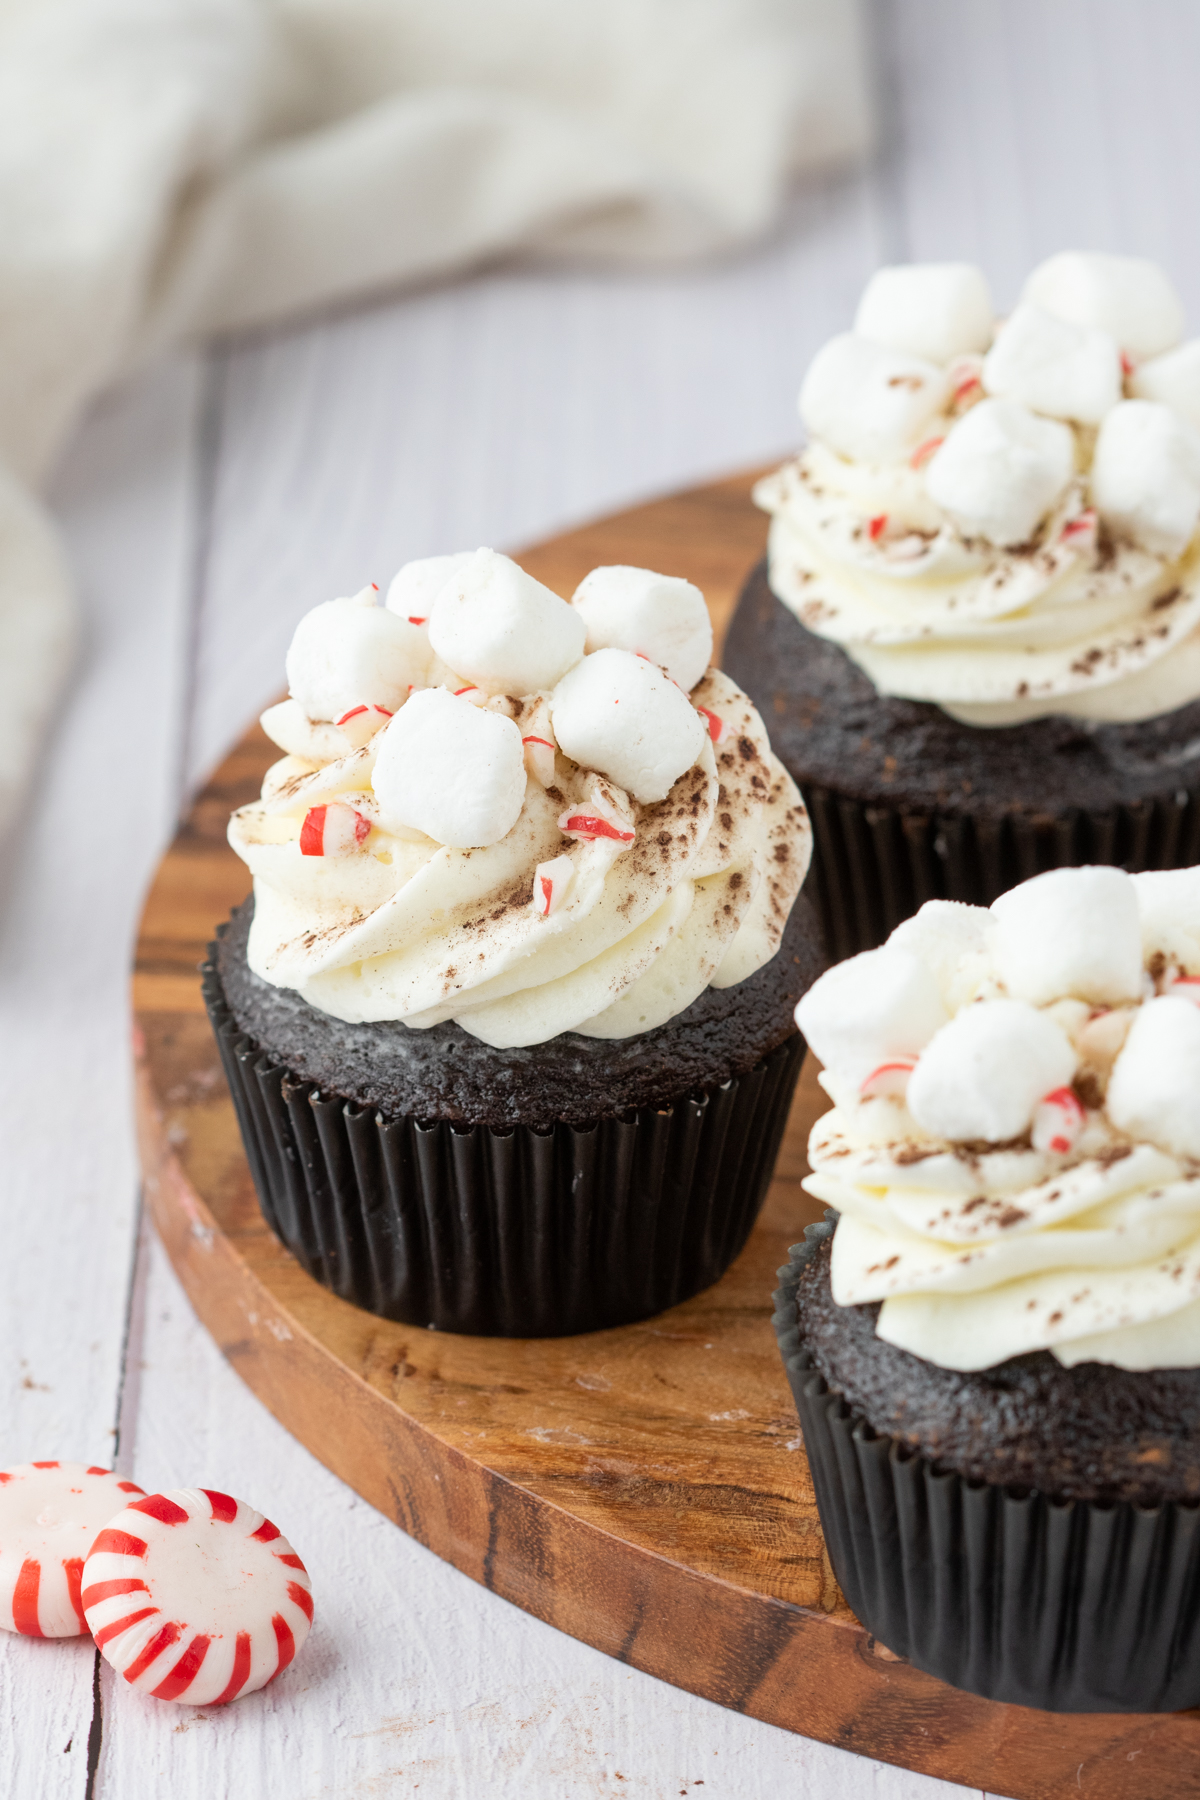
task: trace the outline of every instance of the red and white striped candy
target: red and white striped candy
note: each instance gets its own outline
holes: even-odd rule
[[[1070,548],[1082,551],[1091,551],[1095,547],[1098,530],[1098,515],[1094,509],[1088,509],[1064,522],[1060,535],[1062,543]]]
[[[533,885],[533,903],[536,911],[543,917],[549,917],[563,904],[574,876],[574,866],[570,858],[564,854],[541,864],[535,869]]]
[[[874,1069],[862,1082],[860,1092],[864,1099],[883,1096],[902,1097],[906,1093],[909,1079],[916,1065],[917,1058],[909,1056],[897,1056]]]
[[[566,810],[557,820],[559,828],[565,835],[580,839],[608,838],[625,843],[633,842],[636,834],[625,822],[611,816],[595,798],[575,808]]]
[[[1163,994],[1185,999],[1200,1007],[1200,978],[1188,975],[1176,974],[1163,986]]]
[[[84,1634],[88,1628],[80,1600],[81,1575],[88,1552],[100,1528],[143,1489],[105,1469],[74,1462],[45,1461],[25,1464],[0,1471],[0,1627],[28,1636],[66,1637]]]
[[[337,726],[355,748],[363,746],[393,715],[392,711],[376,704],[364,704],[352,708],[335,721]]]
[[[705,720],[709,736],[713,743],[719,744],[727,734],[728,728],[725,721],[721,716],[710,709],[701,706],[696,709]]]
[[[1083,1129],[1085,1111],[1073,1090],[1068,1087],[1061,1087],[1046,1095],[1039,1103],[1034,1114],[1031,1137],[1033,1148],[1039,1151],[1065,1155],[1071,1150]]]
[[[302,855],[309,856],[345,855],[361,849],[371,829],[371,821],[357,810],[336,801],[310,808],[303,822],[299,842]]]
[[[244,1503],[214,1490],[178,1489],[142,1498],[111,1519],[94,1543],[84,1566],[82,1604],[100,1653],[135,1687],[158,1698],[198,1705],[219,1705],[265,1686],[288,1666],[309,1632],[313,1614],[310,1581],[303,1564],[274,1525]]]

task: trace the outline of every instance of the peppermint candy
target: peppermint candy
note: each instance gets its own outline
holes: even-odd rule
[[[549,787],[554,782],[556,746],[550,737],[531,734],[522,738],[525,764],[528,772],[544,787]]]
[[[721,743],[728,733],[728,728],[723,718],[712,710],[701,706],[696,709],[705,720],[711,741],[715,744]]]
[[[102,1655],[130,1684],[157,1698],[199,1705],[220,1705],[263,1687],[285,1670],[308,1635],[313,1615],[310,1580],[302,1562],[271,1521],[233,1497],[211,1490],[178,1489],[140,1498],[113,1517],[97,1537],[84,1564],[81,1595],[84,1616]]]
[[[363,703],[352,708],[335,721],[336,726],[345,736],[353,748],[361,748],[393,715],[393,711],[379,705]]]
[[[1034,1150],[1061,1155],[1069,1154],[1084,1126],[1084,1109],[1072,1088],[1064,1086],[1051,1091],[1038,1103],[1033,1116],[1031,1139]]]
[[[540,864],[535,869],[533,885],[533,903],[536,911],[543,917],[552,916],[563,903],[574,878],[574,866],[570,858],[565,854]]]
[[[583,800],[560,815],[557,822],[559,828],[564,834],[581,840],[608,839],[627,844],[633,842],[636,835],[632,819],[628,812],[621,809],[609,791],[599,782],[593,779],[588,781]]]
[[[355,808],[336,802],[329,802],[309,809],[302,824],[299,842],[301,854],[305,856],[341,856],[360,850],[371,830],[371,821]]]
[[[917,1057],[898,1057],[881,1064],[864,1079],[860,1086],[860,1093],[865,1099],[883,1096],[902,1097],[906,1094],[909,1080],[917,1061]]]
[[[58,1638],[82,1635],[88,1628],[81,1602],[81,1579],[88,1551],[102,1526],[144,1491],[136,1484],[100,1467],[56,1460],[31,1462],[0,1471],[0,1627],[26,1636]]]

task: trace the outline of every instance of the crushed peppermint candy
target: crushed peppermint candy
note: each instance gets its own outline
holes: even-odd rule
[[[551,917],[564,902],[574,877],[574,865],[570,857],[564,854],[536,866],[534,874],[533,887],[533,902],[535,910],[541,917]]]
[[[549,787],[555,779],[555,767],[556,745],[550,738],[537,735],[529,735],[522,738],[526,766],[530,774],[544,787]]]
[[[608,838],[629,844],[636,838],[633,830],[622,827],[595,811],[567,810],[558,819],[559,829],[566,835],[582,839]]]
[[[336,726],[355,748],[362,747],[395,714],[392,710],[379,705],[364,703],[350,709],[335,721]]]
[[[882,1096],[901,1097],[906,1093],[909,1079],[916,1065],[916,1057],[906,1056],[890,1060],[876,1067],[860,1084],[860,1093],[865,1098],[874,1098]]]
[[[915,470],[921,468],[941,446],[945,440],[944,436],[937,436],[925,440],[914,449],[909,459],[910,466]]]
[[[1031,1141],[1034,1149],[1064,1155],[1070,1152],[1083,1129],[1084,1108],[1071,1087],[1060,1087],[1047,1094],[1040,1102],[1034,1112]]]
[[[347,854],[361,849],[371,829],[371,821],[355,808],[336,802],[331,802],[308,809],[302,826],[299,841],[301,854],[307,856],[334,856]]]
[[[723,741],[728,731],[727,724],[721,716],[708,708],[699,705],[697,710],[706,721],[710,739],[713,743],[718,744]]]

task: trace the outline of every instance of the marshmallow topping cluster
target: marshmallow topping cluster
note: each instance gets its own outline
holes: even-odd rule
[[[268,771],[261,800],[232,816],[229,841],[255,875],[255,912],[248,953],[253,972],[344,1021],[395,1020],[419,1029],[450,1019],[497,1048],[540,1042],[567,1030],[620,1038],[653,1028],[685,1009],[705,987],[738,984],[773,956],[809,860],[811,841],[804,808],[748,699],[710,664],[713,636],[704,597],[690,582],[627,566],[594,569],[569,604],[506,557],[484,550],[406,564],[380,604],[377,589],[318,605],[299,622],[287,659],[289,698],[262,715],[265,731],[286,755]]]
[[[811,441],[805,454],[759,485],[756,498],[773,516],[770,546],[771,585],[808,628],[842,645],[882,692],[933,702],[970,724],[1006,724],[1055,713],[1124,721],[1149,718],[1200,696],[1200,339],[1183,342],[1183,309],[1165,272],[1143,259],[1067,251],[1036,268],[1013,312],[997,321],[982,272],[967,264],[905,265],[878,270],[862,297],[853,329],[824,345],[807,372],[798,404]]]
[[[797,1022],[824,1069],[821,1080],[835,1103],[811,1133],[809,1191],[841,1213],[833,1243],[833,1294],[841,1306],[882,1301],[877,1334],[942,1367],[980,1370],[1030,1350],[1049,1349],[1065,1364],[1094,1360],[1133,1369],[1200,1366],[1200,868],[1130,875],[1111,867],[1051,870],[1004,894],[989,910],[934,900],[898,928],[884,946],[837,965],[817,982],[797,1007]]]

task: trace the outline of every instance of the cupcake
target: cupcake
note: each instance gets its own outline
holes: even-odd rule
[[[1200,869],[1130,875],[1109,866],[1049,871],[1009,891],[988,910],[930,901],[880,948],[845,961],[816,983],[797,1011],[835,1105],[812,1130],[808,1190],[831,1209],[782,1271],[775,1322],[802,1424],[829,1554],[847,1599],[867,1629],[923,1670],[990,1699],[1056,1710],[1172,1710],[1200,1704]]]
[[[823,964],[815,916],[799,893],[811,851],[805,808],[745,694],[709,664],[713,638],[702,594],[688,582],[626,567],[595,569],[568,604],[503,556],[486,550],[406,565],[380,605],[376,590],[322,604],[300,621],[286,661],[290,698],[263,714],[264,729],[283,754],[266,775],[261,800],[233,814],[229,841],[251,870],[254,890],[213,944],[204,984],[261,1203],[270,1225],[310,1272],[341,1296],[384,1317],[456,1331],[527,1336],[585,1331],[647,1316],[711,1284],[740,1250],[765,1194],[803,1052],[793,1008]]]
[[[1132,870],[1188,866],[1200,856],[1200,339],[1182,343],[1183,309],[1164,272],[1141,259],[1065,253],[1036,269],[1013,313],[997,322],[981,271],[963,263],[882,268],[867,285],[852,330],[825,344],[806,375],[798,406],[810,440],[805,452],[757,486],[757,502],[771,514],[768,563],[750,577],[731,629],[724,663],[769,723],[776,749],[803,791],[814,824],[814,880],[832,951],[841,956],[876,944],[929,897],[982,903],[1050,866],[1113,863]]]

